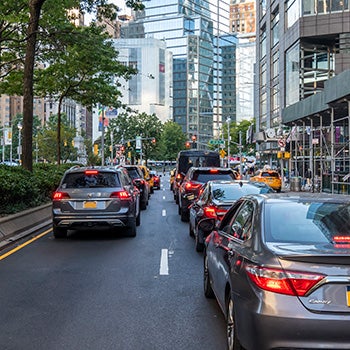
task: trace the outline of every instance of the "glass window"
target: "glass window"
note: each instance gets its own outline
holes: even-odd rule
[[[316,5],[315,1],[318,1],[316,0],[305,0],[303,1],[302,2],[302,12],[303,16],[311,15],[315,15],[316,11]]]
[[[266,56],[267,49],[266,46],[267,45],[266,40],[266,30],[267,29],[263,28],[261,33],[260,46],[260,58],[262,58]]]
[[[286,70],[286,75],[285,79],[288,83],[286,86],[286,107],[294,103],[299,101],[299,87],[300,83],[299,64],[300,60],[299,53],[300,49],[299,47],[299,43],[298,43],[286,51],[286,57],[285,61],[286,67],[285,72]]]
[[[97,172],[97,174],[73,173],[67,174],[64,179],[62,183],[62,188],[84,188],[103,187],[107,188],[116,187],[120,187],[120,183],[118,177],[115,173],[109,173]]]
[[[286,24],[287,28],[289,28],[299,19],[300,15],[300,13],[299,0],[288,0],[286,4]]]
[[[330,8],[330,5],[329,7],[330,0],[317,0],[317,13],[320,14],[328,13]]]
[[[272,14],[273,17],[271,23],[271,36],[272,46],[275,46],[279,41],[279,14],[278,7],[276,11],[274,14]]]
[[[244,241],[251,237],[251,233],[253,225],[254,209],[254,204],[250,201],[246,201],[239,210],[231,225],[230,234],[234,237]]]

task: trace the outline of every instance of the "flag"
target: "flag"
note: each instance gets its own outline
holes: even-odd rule
[[[106,111],[105,107],[101,107],[98,112],[99,112],[99,125],[98,130],[101,131],[102,131],[102,122],[105,128],[106,127],[109,125],[109,119],[105,117],[105,109]]]

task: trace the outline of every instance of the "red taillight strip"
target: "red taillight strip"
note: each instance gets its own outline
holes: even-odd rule
[[[120,191],[118,191],[111,193],[110,198],[118,198],[122,200],[127,200],[131,198],[131,197],[130,193],[124,190]]]
[[[217,216],[215,208],[210,206],[208,206],[203,208],[204,214],[207,218],[217,218]]]
[[[94,175],[98,174],[98,170],[86,170],[85,173],[87,175]]]
[[[200,188],[203,185],[201,184],[196,184],[189,182],[185,184],[185,189],[187,190],[191,190]]]
[[[261,289],[277,293],[296,296],[303,296],[316,284],[326,276],[323,275],[310,273],[306,272],[286,271],[279,269],[257,266],[247,264],[245,268],[250,279]]]
[[[53,199],[56,200],[69,199],[70,197],[68,193],[64,192],[63,192],[58,191],[53,194]]]

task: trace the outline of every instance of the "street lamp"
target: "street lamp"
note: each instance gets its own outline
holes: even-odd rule
[[[18,140],[18,156],[20,164],[22,164],[21,158],[22,154],[21,136],[21,132],[23,127],[20,121],[17,126],[19,131]]]
[[[229,169],[230,165],[230,125],[231,119],[229,116],[226,120],[227,124],[228,137],[227,138],[227,166]]]

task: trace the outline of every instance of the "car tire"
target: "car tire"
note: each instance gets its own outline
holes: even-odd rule
[[[208,259],[206,253],[204,256],[203,282],[204,290],[204,294],[206,298],[210,298],[210,299],[214,298],[214,294],[213,290],[211,286],[209,269],[208,268]]]
[[[194,237],[194,232],[191,224],[189,224],[189,235],[190,237]]]
[[[130,237],[135,237],[137,232],[136,229],[136,218],[135,218],[131,219],[131,220],[127,229],[127,235]]]
[[[176,204],[179,204],[179,197],[176,193],[174,196],[174,197]]]
[[[197,252],[203,252],[205,245],[204,247],[204,243],[201,243],[199,239],[199,235],[203,233],[198,229],[197,230],[197,234],[193,235],[195,236],[195,248]]]
[[[67,229],[65,228],[57,227],[53,227],[53,234],[56,239],[60,239],[67,238]]]
[[[185,222],[189,222],[189,214],[180,207],[180,211],[181,221]]]
[[[141,213],[140,210],[136,218],[136,226],[140,226],[141,222]]]
[[[236,327],[235,322],[234,308],[234,304],[230,294],[227,301],[226,321],[227,337],[227,349],[230,350],[244,350],[239,341],[237,337]]]
[[[140,209],[142,210],[146,210],[147,206],[147,204],[148,200],[146,201],[142,201],[140,204]]]

